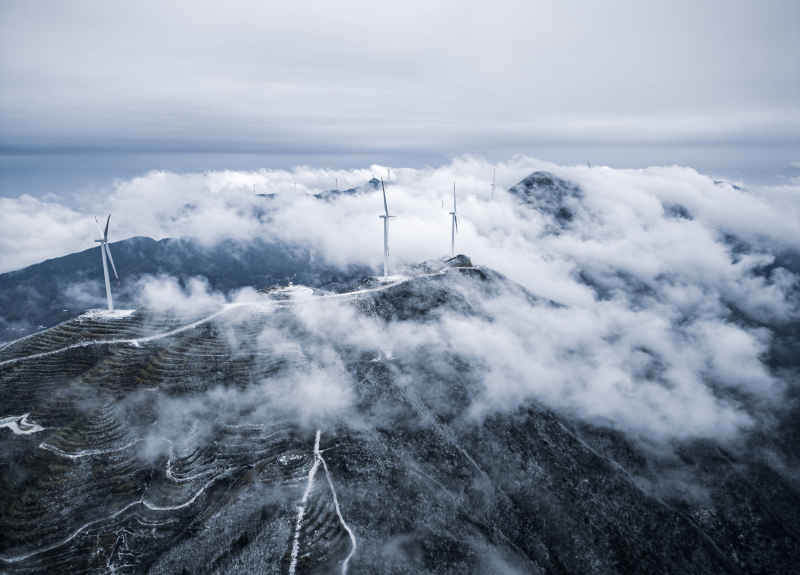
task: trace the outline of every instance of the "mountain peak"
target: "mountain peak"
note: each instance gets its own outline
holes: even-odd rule
[[[577,184],[561,178],[547,171],[535,171],[510,188],[509,192],[516,197],[523,203],[551,217],[560,228],[566,227],[572,220],[584,195],[582,190]]]

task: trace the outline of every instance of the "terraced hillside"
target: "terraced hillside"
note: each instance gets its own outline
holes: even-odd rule
[[[679,446],[680,461],[661,459],[611,429],[584,425],[532,402],[482,418],[470,416],[470,399],[481,385],[482,370],[461,350],[419,344],[412,353],[391,353],[374,336],[335,332],[336,325],[401,327],[410,339],[420,326],[435,326],[445,313],[454,318],[488,314],[484,303],[512,290],[529,306],[548,306],[489,270],[472,267],[465,258],[440,271],[420,269],[418,275],[331,292],[273,294],[188,316],[154,316],[143,312],[86,315],[0,348],[0,572],[15,573],[724,573],[789,573],[800,561],[800,492],[793,481],[750,455],[768,446],[761,437],[735,454],[716,445],[698,442]],[[705,497],[684,497],[652,487],[676,470]]]

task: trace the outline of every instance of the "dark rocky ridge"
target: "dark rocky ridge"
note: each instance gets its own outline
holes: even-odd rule
[[[557,177],[549,172],[538,171],[531,174],[510,188],[509,192],[526,205],[539,211],[552,219],[555,225],[554,230],[568,226],[573,219],[575,214],[580,208],[583,192],[580,187],[573,183]]]
[[[800,561],[800,491],[796,482],[767,464],[761,454],[771,450],[791,460],[798,444],[757,435],[735,449],[702,441],[676,446],[676,456],[655,454],[613,430],[577,422],[533,402],[479,421],[465,415],[469,400],[481,384],[481,368],[456,351],[419,350],[421,355],[392,357],[331,342],[355,383],[354,409],[344,416],[303,425],[279,411],[242,401],[235,410],[200,409],[191,401],[215,389],[244,392],[261,381],[273,382],[310,358],[315,342],[286,303],[269,314],[235,310],[172,336],[135,345],[113,343],[82,347],[36,359],[0,365],[0,401],[7,413],[27,413],[46,430],[28,436],[0,430],[0,569],[12,573],[76,572],[167,573],[286,573],[289,569],[296,513],[313,459],[314,427],[321,426],[321,445],[343,515],[357,537],[358,549],[349,564],[352,573],[791,573]],[[441,313],[483,314],[483,300],[506,290],[522,290],[491,270],[458,268],[355,297],[348,305],[387,322],[436,321]],[[338,572],[351,542],[337,517],[330,485],[318,474],[301,535],[297,573]],[[89,319],[71,321],[0,350],[0,362],[89,340],[139,337],[175,328],[175,319],[138,315],[114,321]],[[173,430],[174,452],[150,443],[125,447],[156,429],[163,431],[163,401],[187,400]],[[301,343],[300,355],[278,351],[257,337],[267,327]],[[99,453],[73,459],[40,447],[42,441],[71,454],[90,447]],[[179,449],[180,440],[202,428],[198,439]],[[38,549],[44,551],[21,561],[7,560]],[[796,408],[785,419],[798,421]]]
[[[116,308],[131,307],[137,280],[147,275],[167,274],[183,282],[192,277],[204,277],[212,290],[226,292],[248,286],[262,288],[294,282],[315,286],[346,278],[360,277],[369,271],[362,267],[342,269],[329,264],[306,248],[257,239],[249,242],[226,240],[209,247],[187,239],[165,239],[158,241],[143,236],[111,243],[111,250],[120,275],[120,282],[111,282]],[[99,249],[95,247],[0,275],[0,342],[10,340],[73,318],[93,307],[105,307],[105,295]]]

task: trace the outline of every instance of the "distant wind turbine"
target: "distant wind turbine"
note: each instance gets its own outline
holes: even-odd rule
[[[109,214],[107,220],[103,233],[103,238],[96,240],[96,243],[100,243],[101,257],[103,268],[106,292],[107,300],[107,306],[109,311],[113,311],[113,302],[111,293],[108,266],[106,259],[107,258],[111,265],[115,277],[119,282],[119,279],[108,243],[108,230],[111,214]]]
[[[378,216],[383,219],[384,233],[384,277],[388,277],[388,258],[389,254],[388,239],[388,220],[396,216],[389,215],[388,207],[384,183],[381,178],[381,183],[383,195],[384,213]]]
[[[495,199],[494,198],[495,186],[495,175],[496,168],[493,167],[492,175],[491,194],[491,200]]]
[[[451,222],[451,249],[450,251],[451,257],[455,257],[454,248],[455,238],[455,234],[458,230],[458,225],[456,203],[456,195],[455,182],[453,188],[453,210],[449,212],[452,217]]]

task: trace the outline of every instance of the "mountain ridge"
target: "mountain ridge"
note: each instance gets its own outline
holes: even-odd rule
[[[338,267],[320,260],[308,248],[257,239],[246,242],[225,240],[212,246],[205,246],[189,239],[167,238],[160,240],[139,236],[109,243],[120,274],[120,281],[112,283],[112,293],[118,306],[131,306],[135,294],[136,282],[145,276],[166,275],[176,278],[180,284],[193,277],[204,277],[208,282],[210,289],[225,293],[247,286],[263,288],[295,281],[317,285],[366,272],[363,266]],[[71,318],[93,307],[104,307],[102,268],[97,247],[47,260],[19,270],[0,274],[0,341],[12,339]]]
[[[176,318],[141,312],[109,323],[100,316],[77,319],[0,351],[3,360],[101,336],[109,343],[74,348],[39,359],[0,364],[0,391],[4,405],[45,429],[32,435],[0,435],[2,493],[21,493],[21,500],[3,500],[0,559],[10,574],[112,567],[122,572],[179,573],[288,572],[297,540],[297,572],[340,572],[348,556],[350,572],[484,573],[622,573],[666,570],[676,573],[788,572],[797,559],[798,488],[753,454],[774,447],[765,437],[736,452],[706,441],[681,442],[676,457],[656,454],[614,429],[585,423],[533,401],[475,419],[469,409],[483,385],[483,367],[461,350],[421,343],[389,353],[377,342],[338,338],[337,323],[349,317],[396,329],[490,314],[491,301],[525,290],[487,268],[463,265],[418,275],[366,288],[282,301],[268,296],[176,325]],[[323,370],[323,387],[311,387],[308,396],[294,385],[315,380],[314,370]],[[308,523],[296,518],[304,489]],[[285,393],[293,389],[301,402],[287,407]],[[273,346],[277,333],[297,347]],[[552,305],[520,296],[518,305]],[[343,526],[345,520],[358,542],[355,548]],[[315,432],[321,436],[319,457],[313,449]],[[784,504],[766,505],[766,494]]]

